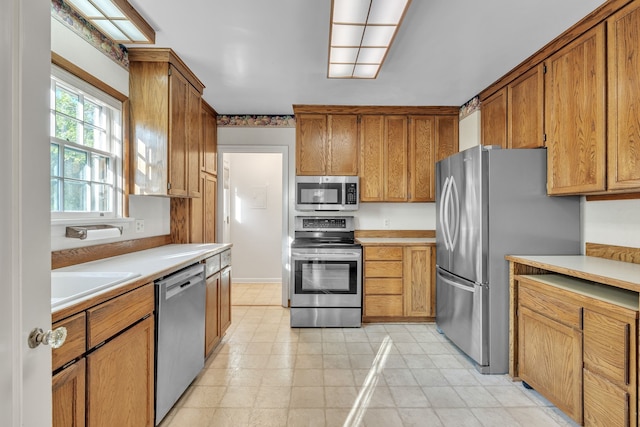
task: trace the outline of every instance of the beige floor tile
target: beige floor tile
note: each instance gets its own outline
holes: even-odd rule
[[[256,408],[251,413],[249,419],[249,426],[272,427],[283,427],[287,425],[288,413],[287,409],[273,408]]]
[[[328,408],[350,408],[354,406],[358,394],[357,387],[349,386],[337,387],[324,387],[325,397],[325,406]]]
[[[295,369],[293,375],[293,386],[298,387],[305,387],[323,386],[324,384],[323,369]]]
[[[288,386],[264,386],[264,385],[259,388],[254,405],[257,408],[288,408],[290,403],[291,391],[292,387]],[[286,416],[285,418],[285,424],[286,422]]]
[[[333,426],[343,426],[343,425],[349,414],[350,410],[342,408],[326,408],[325,413],[326,427]]]
[[[297,354],[295,361],[295,369],[308,369],[317,368],[323,365],[323,356],[320,354]]]
[[[467,369],[441,369],[440,371],[446,379],[449,384],[455,386],[467,386],[480,385],[475,376]]]
[[[254,406],[255,399],[258,391],[258,387],[234,386],[228,386],[226,392],[219,403],[220,407],[235,408],[250,408]]]
[[[497,427],[516,426],[520,425],[512,415],[508,412],[507,408],[495,407],[489,408],[470,408],[471,411],[484,427]]]
[[[253,409],[245,408],[219,408],[214,413],[210,423],[209,427],[242,427],[249,426],[249,418]]]
[[[446,379],[442,374],[439,369],[434,369],[430,368],[426,369],[418,368],[420,369],[411,369],[413,375],[419,385],[428,387],[439,386],[444,386],[449,385]]]
[[[545,408],[535,407],[530,408],[506,408],[507,412],[518,422],[522,425],[525,425],[529,427],[550,427],[570,425],[577,426],[577,424],[567,418],[563,420],[557,420],[550,416],[545,410]]]
[[[374,408],[369,410],[364,414],[363,421],[364,426],[369,427],[402,427],[403,424],[397,409],[384,409]]]
[[[324,409],[300,408],[293,408],[289,410],[287,427],[325,427],[325,413]],[[327,424],[328,427],[331,424]]]
[[[468,407],[474,408],[495,407],[500,407],[502,406],[499,401],[492,396],[484,387],[478,386],[454,386],[454,389]]]
[[[452,387],[445,386],[447,387],[423,387],[423,391],[429,402],[431,407],[436,408],[461,408],[465,407],[465,403],[455,391]]]
[[[214,414],[215,410],[214,408],[186,408],[184,407],[177,410],[167,427],[208,427]]]
[[[223,386],[194,386],[189,390],[189,394],[185,396],[185,399],[180,406],[182,407],[195,408],[217,408],[226,392],[227,387]]]
[[[324,408],[325,404],[324,391],[324,387],[293,387],[292,386],[290,408]]]
[[[430,406],[429,402],[420,387],[416,386],[388,386],[397,408],[424,408]]]
[[[507,407],[520,407],[537,406],[535,402],[527,396],[524,390],[521,389],[515,385],[511,386],[489,386],[485,387],[490,394],[499,401],[502,406]]]
[[[325,386],[355,386],[355,384],[352,371],[349,369],[329,369],[325,368],[323,371],[324,383]]]
[[[445,426],[468,427],[482,427],[481,423],[469,409],[461,408],[437,408],[435,411],[441,421]]]
[[[443,425],[438,418],[433,409],[427,408],[398,408],[398,412],[402,421],[404,427],[443,427]],[[500,427],[512,427],[508,425],[504,425]]]
[[[401,369],[385,368],[383,372],[384,377],[387,385],[392,386],[418,386],[418,384],[410,369]]]
[[[293,385],[293,369],[265,369],[262,378],[261,386],[286,386],[288,387]]]
[[[351,365],[350,360],[348,355],[323,355],[323,365],[324,369],[350,369]]]

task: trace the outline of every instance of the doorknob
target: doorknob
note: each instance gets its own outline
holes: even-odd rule
[[[28,339],[28,344],[30,348],[35,348],[41,344],[47,345],[51,345],[52,349],[57,349],[63,345],[66,339],[67,335],[67,331],[66,327],[61,326],[54,330],[50,330],[46,332],[39,328],[34,328],[31,332]]]

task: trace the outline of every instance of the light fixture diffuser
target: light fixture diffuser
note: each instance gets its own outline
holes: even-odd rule
[[[329,46],[328,78],[360,78],[375,79],[393,41],[411,0],[332,0]]]
[[[62,0],[67,4],[83,16],[86,20],[104,33],[116,43],[129,44],[133,44],[144,43],[151,44],[155,43],[155,31],[135,9],[129,4],[127,0]]]

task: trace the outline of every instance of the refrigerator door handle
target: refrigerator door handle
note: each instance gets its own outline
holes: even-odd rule
[[[450,232],[450,245],[453,250],[457,242],[458,234],[459,230],[460,216],[460,204],[459,195],[456,183],[452,176],[450,182],[450,187],[453,191],[452,193],[450,190],[450,198],[452,202],[454,209],[453,208],[454,215],[453,234],[452,238]]]
[[[448,214],[449,208],[448,203],[449,199],[450,183],[451,177],[446,177],[443,185],[442,196],[442,201],[440,205],[440,210],[439,215],[441,227],[443,231],[443,235],[445,247],[446,250],[451,250],[452,248],[449,244],[450,237],[449,236],[449,225]]]
[[[462,284],[452,281],[442,274],[439,275],[439,276],[441,280],[449,285],[450,285],[464,291],[474,293],[475,291],[475,286],[466,286]]]

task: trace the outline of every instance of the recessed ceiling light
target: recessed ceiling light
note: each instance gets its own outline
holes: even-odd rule
[[[360,78],[375,79],[393,41],[411,0],[332,0],[329,45],[328,78]]]

